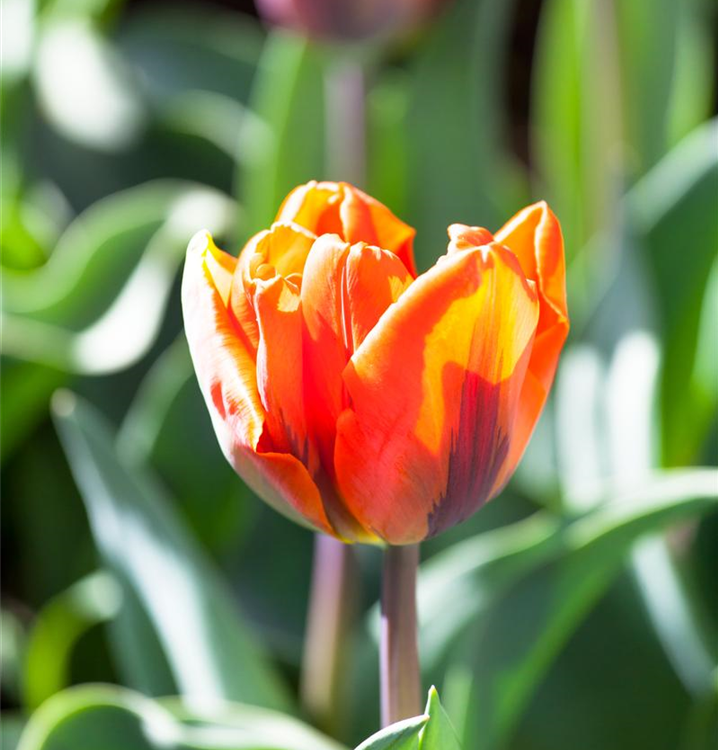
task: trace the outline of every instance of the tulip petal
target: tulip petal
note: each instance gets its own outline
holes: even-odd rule
[[[344,195],[340,209],[340,214],[344,230],[344,238],[351,243],[364,242],[390,251],[399,258],[412,276],[417,277],[413,254],[413,242],[415,230],[400,220],[385,206],[361,191],[343,183]]]
[[[347,257],[342,291],[343,295],[343,311],[348,342],[347,349],[351,352],[356,350],[375,326],[388,307],[400,297],[413,281],[412,277],[403,262],[393,253],[379,248],[358,243],[351,248]]]
[[[565,266],[562,234],[558,220],[545,202],[539,202],[520,211],[496,234],[496,240],[510,249],[517,257],[527,277],[537,282],[541,308],[535,341],[521,398],[521,407],[517,422],[516,432],[511,448],[511,462],[517,463],[523,453],[542,410],[555,375],[560,353],[569,331],[565,286]]]
[[[319,182],[313,181],[294,190],[285,200],[276,218],[277,222],[293,222],[302,226],[319,236],[323,234],[335,234],[351,244],[362,242],[389,250],[398,256],[412,276],[417,276],[413,255],[413,241],[415,230],[400,220],[384,205],[347,183]]]
[[[226,457],[251,488],[276,509],[299,523],[310,523],[316,528],[331,534],[336,533],[326,517],[318,488],[301,462],[293,456],[264,449],[272,447],[265,426],[265,414],[258,390],[254,356],[227,305],[238,260],[216,248],[208,232],[204,231],[195,235],[188,248],[182,286],[182,302],[186,334],[195,369],[219,442]]]
[[[497,244],[446,256],[433,268],[415,280],[395,305],[390,307],[353,356],[342,374],[351,403],[338,419],[335,458],[338,487],[360,522],[386,541],[396,544],[414,543],[465,518],[490,497],[506,461],[519,398],[539,314],[539,304],[533,283],[527,282],[514,255]]]
[[[345,395],[341,374],[351,353],[348,349],[343,316],[342,280],[349,246],[336,235],[327,234],[319,237],[312,247],[306,262],[301,291],[301,302],[303,321],[304,390],[306,411],[311,431],[318,447],[322,463],[328,473],[333,474],[332,461],[336,418],[345,406]]]
[[[276,449],[282,452],[291,453],[302,461],[312,474],[318,469],[315,455],[310,458],[310,447],[307,431],[303,396],[302,357],[302,317],[299,288],[279,275],[268,281],[258,282],[254,302],[260,334],[260,340],[257,357],[257,376],[259,393],[266,413],[266,424]]]

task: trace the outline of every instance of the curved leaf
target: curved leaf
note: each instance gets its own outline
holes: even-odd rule
[[[212,189],[187,183],[159,182],[139,186],[99,202],[82,215],[67,229],[48,263],[39,269],[24,273],[6,270],[3,275],[3,323],[2,353],[21,359],[34,361],[60,370],[94,375],[117,371],[130,365],[142,356],[152,344],[159,330],[173,282],[189,236],[200,226],[209,225],[221,233],[225,231],[234,208],[224,195]]]
[[[73,647],[78,639],[90,628],[115,616],[121,605],[121,591],[115,580],[108,573],[100,571],[89,575],[50,601],[40,612],[28,639],[25,669],[24,691],[25,703],[29,710],[37,708],[44,700],[68,686],[69,661]]]
[[[54,414],[59,434],[87,508],[91,529],[102,558],[126,590],[131,592],[148,617],[180,692],[200,705],[223,699],[236,699],[271,707],[285,708],[289,705],[284,687],[254,639],[243,624],[224,583],[183,525],[151,476],[133,467],[119,456],[107,426],[93,409],[67,392],[60,392],[54,400]],[[124,655],[138,661],[137,649],[148,648],[147,640],[135,640],[127,632],[123,645],[131,652]],[[151,652],[147,658],[157,659]]]
[[[23,735],[18,750],[131,750],[298,750],[342,750],[341,746],[298,721],[275,712],[236,704],[225,704],[217,714],[183,709],[174,701],[157,702],[126,689],[102,685],[92,685],[70,689],[49,700],[31,718]]]

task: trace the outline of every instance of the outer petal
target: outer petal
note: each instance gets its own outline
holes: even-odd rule
[[[219,442],[226,457],[251,488],[276,509],[298,522],[307,523],[330,534],[336,534],[325,514],[319,491],[301,462],[292,456],[266,450],[265,415],[258,392],[253,355],[227,307],[233,274],[236,268],[236,259],[217,249],[208,233],[204,231],[195,235],[188,248],[182,287],[182,303],[187,339],[200,386],[205,398]]]
[[[328,474],[333,475],[332,463],[336,418],[346,405],[346,399],[341,374],[351,353],[348,346],[343,315],[343,300],[342,287],[346,260],[350,247],[336,235],[323,235],[314,244],[307,259],[301,292],[301,302],[303,318],[303,370],[305,405],[309,427],[318,447],[322,463]]]
[[[389,309],[352,358],[343,375],[352,404],[338,421],[335,460],[339,488],[358,520],[385,540],[393,544],[414,543],[466,518],[489,497],[508,456],[509,443],[538,316],[538,301],[533,285],[527,282],[513,254],[498,246],[449,255],[414,282],[395,305]]]
[[[536,281],[541,304],[540,314],[536,337],[521,398],[516,434],[511,447],[511,461],[516,464],[523,453],[544,405],[556,371],[559,355],[569,331],[565,286],[565,266],[563,240],[559,222],[545,202],[540,202],[524,209],[511,219],[496,235],[496,240],[509,248],[517,257],[527,277]]]
[[[413,253],[413,239],[416,231],[400,220],[385,206],[348,183],[318,182],[313,181],[296,189],[287,197],[278,214],[276,221],[297,223],[317,235],[336,234],[349,243],[363,242],[389,250],[399,257],[412,275],[416,275]]]
[[[310,451],[303,398],[302,358],[302,318],[299,288],[281,276],[275,276],[270,281],[258,281],[254,301],[260,334],[257,362],[258,389],[266,415],[266,424],[273,443],[278,450],[292,454],[298,458],[309,468],[310,474],[316,472],[317,462],[314,451]]]

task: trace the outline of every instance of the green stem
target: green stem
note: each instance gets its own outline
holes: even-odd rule
[[[398,547],[389,547],[385,550],[381,602],[381,638],[380,655],[381,711],[382,725],[387,726],[397,721],[421,714],[421,689],[417,637],[416,580],[419,557],[419,545]]]

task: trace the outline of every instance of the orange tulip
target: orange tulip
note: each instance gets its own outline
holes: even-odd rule
[[[346,183],[310,183],[290,193],[271,228],[253,237],[237,258],[218,250],[207,231],[198,233],[189,245],[182,290],[186,331],[195,368],[220,443],[228,460],[256,493],[286,515],[343,540],[408,544],[427,538],[467,518],[503,488],[522,455],[545,402],[568,330],[563,245],[559,222],[544,202],[524,208],[494,236],[486,229],[456,224],[450,226],[448,251],[429,271],[416,276],[412,251],[414,231],[381,204]]]

